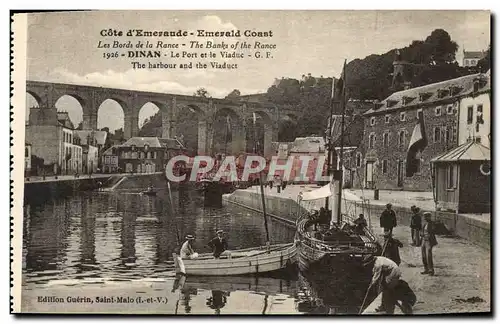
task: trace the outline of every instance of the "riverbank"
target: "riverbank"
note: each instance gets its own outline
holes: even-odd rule
[[[75,192],[97,190],[98,189],[105,191],[141,189],[145,189],[150,186],[157,188],[163,188],[167,186],[167,182],[162,172],[155,173],[140,174],[101,174],[89,176],[83,176],[76,178],[73,176],[62,176],[57,178],[53,177],[44,179],[34,179],[24,183],[24,197],[25,201],[44,201],[53,197],[67,197],[73,195]]]
[[[420,247],[410,246],[409,211],[408,204],[418,204],[417,195],[425,197],[426,193],[409,193],[408,202],[401,197],[404,193],[391,193],[390,200],[381,191],[380,200],[374,203],[370,200],[367,205],[374,211],[366,214],[376,234],[380,236],[382,230],[378,227],[378,217],[387,202],[393,203],[393,207],[398,215],[398,225],[394,231],[395,237],[402,241],[405,246],[400,250],[402,261],[401,267],[403,275],[403,279],[407,281],[417,295],[418,301],[414,308],[415,314],[434,314],[462,312],[489,312],[491,308],[491,258],[489,248],[489,223],[467,218],[467,215],[458,215],[449,213],[433,212],[435,219],[442,220],[444,214],[451,218],[455,219],[455,224],[462,226],[459,230],[468,230],[470,234],[467,239],[449,235],[438,235],[438,245],[434,250],[434,258],[436,275],[432,277],[419,274],[423,270]],[[300,210],[295,199],[299,193],[314,190],[319,186],[303,186],[288,186],[285,190],[278,194],[276,189],[265,189],[265,195],[266,207],[270,205],[270,213],[287,218],[288,223],[295,220],[287,217]],[[253,209],[261,210],[260,190],[257,186],[243,190],[239,190],[232,194],[223,196],[225,203],[250,204]],[[481,240],[477,237],[481,232],[474,234],[473,228],[467,225],[474,221],[478,221],[484,232],[488,228],[488,237]],[[482,247],[477,242],[487,244],[487,247]],[[322,203],[311,208],[321,207]],[[356,194],[355,190],[349,192]],[[470,239],[477,240],[472,243]]]

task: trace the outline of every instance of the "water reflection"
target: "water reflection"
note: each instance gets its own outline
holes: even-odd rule
[[[169,270],[173,270],[171,256],[177,245],[177,231],[182,239],[187,233],[197,236],[194,248],[198,252],[211,252],[206,244],[215,234],[216,230],[223,229],[227,234],[230,249],[238,249],[265,244],[265,232],[262,214],[233,206],[217,209],[203,207],[202,197],[196,191],[184,189],[172,193],[174,203],[172,207],[167,191],[159,191],[156,196],[142,195],[138,192],[87,192],[65,199],[53,199],[42,204],[27,201],[25,205],[25,231],[23,248],[24,256],[24,271],[31,277],[37,277],[41,280],[47,280],[59,277],[70,278],[101,277],[139,278],[160,276]],[[281,223],[271,221],[270,226],[273,243],[285,243],[293,240],[294,230]]]
[[[164,279],[174,275],[171,255],[177,245],[177,231],[182,237],[189,233],[196,236],[195,248],[197,252],[210,252],[206,244],[215,234],[217,229],[226,231],[230,250],[265,244],[266,238],[263,215],[235,206],[229,206],[219,209],[203,207],[202,197],[192,190],[181,189],[173,192],[173,206],[165,190],[157,192],[157,196],[147,196],[134,192],[88,192],[64,199],[41,202],[26,202],[23,242],[23,270],[28,284],[43,285],[49,281],[96,278],[118,280]],[[240,313],[264,314],[313,313],[357,313],[356,304],[360,305],[365,291],[342,279],[337,281],[323,278],[288,277],[281,274],[274,277],[179,277],[173,282],[172,291],[176,304],[175,313],[229,314]],[[294,229],[278,221],[269,220],[272,243],[293,242]]]

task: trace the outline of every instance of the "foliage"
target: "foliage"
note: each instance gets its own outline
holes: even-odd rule
[[[194,96],[200,97],[207,98],[210,96],[208,91],[204,88],[202,87],[197,90],[196,91],[193,95]]]
[[[239,98],[241,96],[241,92],[237,89],[235,89],[224,98],[226,99]]]
[[[491,68],[491,45],[489,45],[488,49],[487,49],[485,57],[479,61],[477,65],[480,71],[480,72],[485,73]]]

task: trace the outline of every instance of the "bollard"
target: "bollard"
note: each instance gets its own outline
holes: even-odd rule
[[[379,200],[379,189],[374,189],[374,200]]]

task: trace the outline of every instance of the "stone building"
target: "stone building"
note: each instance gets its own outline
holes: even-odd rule
[[[119,145],[115,145],[111,147],[104,152],[102,157],[103,167],[103,173],[119,172],[146,173],[160,172],[164,171],[169,159],[180,154],[185,154],[186,151],[183,145],[176,139],[170,139],[154,137],[132,137],[124,143]]]
[[[475,142],[478,142],[490,149],[491,143],[491,79],[490,70],[487,73],[478,75],[473,81],[474,90],[460,100],[459,110],[458,133],[458,145],[461,145],[471,141],[473,138]]]
[[[26,128],[26,140],[31,143],[32,154],[38,159],[43,160],[43,170],[43,174],[68,174],[81,173],[82,167],[82,147],[80,146],[79,137],[74,135],[73,125],[67,113],[59,112],[54,108],[50,109],[40,108],[30,108],[29,122]]]
[[[464,49],[463,54],[463,59],[462,66],[467,67],[473,67],[477,66],[478,62],[486,56],[486,52],[482,51],[465,51]]]
[[[364,136],[355,156],[356,178],[355,183],[367,188],[417,190],[432,190],[430,159],[453,148],[458,145],[458,114],[461,101],[482,89],[474,82],[480,74],[474,74],[441,82],[395,92],[375,107],[364,114]],[[406,173],[408,149],[412,136],[419,122],[417,117],[420,110],[423,114],[424,136],[428,144],[417,153],[416,157],[418,161],[417,172],[408,178]]]

